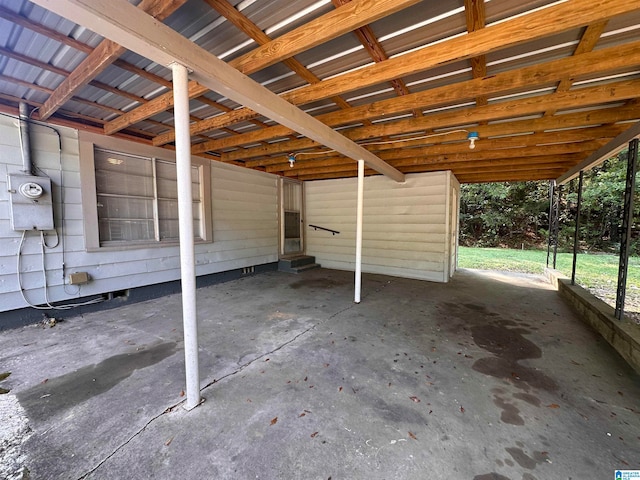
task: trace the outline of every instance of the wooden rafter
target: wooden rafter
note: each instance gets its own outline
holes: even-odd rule
[[[379,0],[375,2],[364,0],[357,0],[281,36],[276,41],[267,43],[249,53],[229,62],[230,65],[247,75],[286,59],[354,29],[371,22],[416,3],[421,0]],[[112,134],[132,124],[166,110],[173,104],[173,94],[164,94],[143,107],[138,108],[119,118],[112,121],[105,126],[105,133]],[[190,98],[194,98],[207,92],[209,88],[191,81],[189,85]]]
[[[473,98],[478,94],[493,95],[525,88],[533,88],[553,84],[556,77],[566,75],[608,71],[633,67],[639,62],[635,59],[640,55],[640,41],[627,45],[591,52],[574,57],[561,59],[538,65],[527,67],[514,71],[501,73],[486,79],[477,79],[427,90],[403,97],[386,100],[348,110],[321,115],[316,117],[328,125],[335,126],[358,122],[364,119],[374,119],[409,111],[417,105],[422,109],[434,108],[443,105],[460,103]],[[219,150],[244,144],[287,136],[291,131],[281,126],[276,126],[266,130],[251,132],[231,138],[219,139],[195,146],[193,151]],[[292,150],[288,144],[282,144],[282,151]],[[264,150],[255,150],[257,154],[274,153],[266,151],[269,147]],[[245,159],[252,154],[251,150],[242,152]],[[296,149],[301,148],[297,143],[293,143]],[[240,154],[228,153],[229,157]]]
[[[589,25],[585,30],[577,47],[574,52],[574,56],[589,52],[593,50],[605,29],[608,21],[602,21]],[[572,78],[570,76],[566,76],[561,79],[556,88],[557,91],[568,91],[574,83]],[[557,109],[552,109],[545,112],[545,115],[554,115]]]
[[[38,115],[39,120],[46,120],[71,97],[121,56],[127,50],[112,40],[103,40],[82,62],[75,70],[68,75],[39,110]],[[187,0],[142,0],[139,7],[150,15],[161,21],[166,18],[183,4]]]
[[[354,33],[357,37],[374,62],[378,63],[389,59],[389,57],[381,44],[378,40],[373,30],[368,24],[355,30]],[[398,96],[408,95],[410,92],[406,84],[402,78],[398,78],[388,81]],[[334,6],[339,7],[353,1],[351,0],[332,0]],[[413,111],[414,116],[421,116],[422,112],[417,109]]]
[[[467,25],[467,30],[469,33],[477,31],[485,27],[486,20],[485,17],[485,7],[484,0],[465,0],[465,13]],[[484,78],[487,74],[486,55],[483,54],[470,58],[473,78]],[[486,95],[479,95],[475,100],[477,105],[482,106],[487,105],[488,100]]]
[[[273,40],[261,30],[252,22],[238,11],[238,10],[225,0],[205,0],[208,4],[240,29],[261,46]],[[306,81],[310,83],[317,83],[321,80],[294,58],[288,58],[283,60],[284,64]],[[175,139],[175,132],[171,131],[154,138],[154,145],[159,146],[171,142]],[[342,108],[350,108],[349,104],[339,96],[336,96],[331,99]],[[250,118],[250,121],[260,127],[267,127],[263,123]],[[227,112],[233,110],[229,108]],[[224,129],[223,125],[220,129]]]
[[[605,19],[616,11],[628,11],[634,9],[630,5],[611,0],[611,12],[596,7],[592,2],[580,0],[561,4],[476,31],[462,37],[455,37],[445,42],[425,47],[395,58],[325,80],[320,83],[303,87],[282,95],[288,101],[297,105],[301,105],[351,91],[385,82],[459,60],[466,59],[534,39],[561,32],[567,29]],[[202,133],[212,124],[217,128],[252,118],[255,114],[248,109],[242,108],[229,114],[219,116],[192,127],[191,134]],[[199,145],[197,151],[215,150],[219,147],[212,142]],[[562,21],[548,22],[549,16],[558,18]],[[404,97],[399,97],[397,101],[402,101]]]
[[[280,37],[263,28],[298,10],[294,2],[267,20],[264,7],[239,10],[231,0],[205,0],[198,10],[210,6],[220,14],[217,21],[198,32],[183,22],[192,22],[191,2],[170,25],[199,38],[203,46],[215,44],[215,34],[228,33],[225,48],[242,45],[242,32],[256,42],[256,48],[220,66],[226,78],[228,65],[249,74],[279,62],[281,66],[256,75],[266,85],[289,86],[274,104],[244,102],[245,88],[237,81],[222,90],[202,76],[203,71],[219,74],[196,58],[183,64],[194,71],[190,85],[192,152],[203,157],[304,181],[356,176],[353,154],[374,156],[373,164],[396,174],[449,170],[462,182],[562,178],[602,150],[603,143],[615,144],[632,124],[640,120],[640,80],[636,80],[640,64],[640,37],[632,27],[637,25],[640,6],[626,0],[568,0],[537,9],[535,0],[485,10],[484,0],[463,0],[464,9],[451,10],[455,3],[401,11],[419,0],[331,0],[336,9],[300,11]],[[107,78],[117,78],[126,87],[89,80],[92,87],[78,91],[53,109],[49,122],[103,133],[114,127],[117,136],[173,149],[173,121],[152,117],[160,111],[172,115],[173,101],[170,91],[150,101],[142,96],[171,88],[171,81],[157,69],[169,64],[166,50],[153,57],[146,53],[153,43],[134,51],[154,63],[149,71],[142,67],[149,61],[131,64],[111,51],[95,49],[67,23],[56,23],[53,16],[41,25],[36,10],[13,11],[11,5],[0,7],[0,22],[11,29],[11,40],[0,48],[0,112],[15,112],[20,101],[32,106],[35,119],[56,94],[61,81],[82,77],[82,68],[72,72],[66,59],[101,56]],[[374,62],[362,67],[362,52],[347,53],[329,66],[320,61],[327,50],[313,48],[330,41],[333,50],[337,33],[357,36]],[[33,0],[40,5],[64,2],[72,6],[60,13],[73,22],[78,8],[112,9],[99,0]],[[175,30],[155,43],[184,58],[177,45],[188,45]],[[296,114],[284,122],[281,113],[296,111],[294,105],[316,114],[311,123]],[[387,33],[395,55],[390,58],[373,32]],[[298,88],[299,80],[274,78],[285,65],[307,84]],[[471,151],[466,136],[471,129],[481,136]],[[338,143],[326,145],[325,137],[317,137],[316,126]],[[123,34],[123,39],[146,38],[144,31]],[[161,5],[172,0],[145,0],[140,6]],[[119,41],[117,37],[83,24],[100,35]],[[126,113],[120,109],[135,102],[141,105]],[[296,154],[294,169],[289,166],[287,154]],[[489,53],[495,62],[488,73],[486,65]],[[230,32],[222,17],[240,29]],[[221,95],[219,102],[208,94],[211,88]],[[411,78],[413,94],[402,80]],[[32,47],[47,44],[41,55]],[[356,94],[352,107],[343,100]],[[373,23],[396,11],[388,21]],[[375,175],[375,169],[367,167],[366,174]],[[579,39],[572,47],[567,39]],[[491,23],[484,19],[491,11]],[[320,67],[304,67],[319,62]]]
[[[74,21],[108,38],[115,38],[127,48],[160,64],[178,63],[193,72],[192,77],[201,84],[224,95],[239,103],[245,104],[280,123],[296,129],[306,136],[322,143],[354,159],[362,160],[372,168],[396,181],[404,181],[404,175],[371,153],[290,104],[283,99],[223,62],[211,54],[163,24],[155,21],[146,14],[125,1],[104,4],[99,0],[33,0],[38,4],[57,13],[64,13]]]

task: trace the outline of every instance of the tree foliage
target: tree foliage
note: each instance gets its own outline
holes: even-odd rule
[[[545,246],[548,240],[549,216],[549,182],[504,182],[500,183],[466,184],[461,186],[460,243],[466,246],[494,247],[498,246],[538,248]],[[584,174],[579,241],[581,250],[614,252],[619,249],[628,152],[624,151]],[[560,207],[559,248],[566,250],[572,249],[575,230],[575,219],[577,211],[578,179],[564,186]],[[640,195],[636,187],[634,207],[635,222],[632,237],[632,254],[640,254]]]

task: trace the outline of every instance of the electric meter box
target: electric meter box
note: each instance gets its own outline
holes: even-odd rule
[[[51,179],[47,177],[21,174],[8,174],[8,183],[11,226],[14,231],[37,230],[54,230],[52,191]]]

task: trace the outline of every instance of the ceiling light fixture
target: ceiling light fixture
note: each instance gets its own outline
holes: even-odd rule
[[[479,135],[478,132],[474,131],[470,131],[467,136],[467,138],[470,142],[469,148],[471,149],[475,149],[475,142],[479,139]]]
[[[293,168],[296,160],[296,158],[295,154],[291,153],[289,153],[287,157],[287,159],[289,163],[290,168]]]

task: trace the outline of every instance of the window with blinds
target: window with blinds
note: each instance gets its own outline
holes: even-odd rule
[[[179,241],[178,218],[177,179],[175,163],[150,157],[137,156],[103,149],[95,148],[94,159],[100,246],[161,242],[174,243]],[[203,201],[201,197],[201,182],[199,165],[192,167],[193,221],[194,237],[196,241],[204,239],[204,235],[202,231]]]

